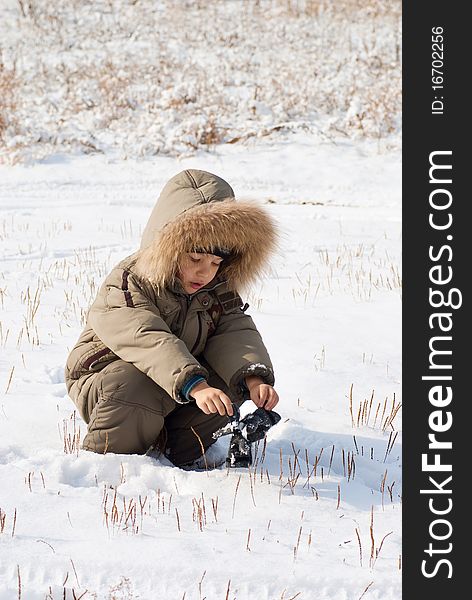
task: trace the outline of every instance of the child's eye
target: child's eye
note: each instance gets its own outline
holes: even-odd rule
[[[190,255],[190,260],[195,263],[200,262],[200,258],[195,258],[191,256]]]

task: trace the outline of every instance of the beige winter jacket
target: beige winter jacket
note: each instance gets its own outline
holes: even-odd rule
[[[199,360],[207,362],[228,385],[232,394],[241,399],[243,379],[250,374],[259,375],[268,383],[273,384],[274,376],[271,362],[261,337],[252,319],[245,311],[238,290],[248,285],[259,275],[276,243],[275,226],[266,211],[253,203],[235,201],[232,189],[224,180],[204,171],[186,170],[173,177],[163,189],[144,231],[140,250],[117,265],[107,277],[88,313],[86,326],[68,358],[66,366],[66,382],[69,395],[75,400],[80,393],[86,393],[91,375],[118,358],[131,363],[157,383],[178,403],[188,402],[180,392],[187,381],[195,375],[209,376]],[[211,252],[215,248],[231,249],[232,258],[223,262],[217,275],[207,286],[190,295],[185,292],[176,274],[178,260],[184,253],[196,250]]]

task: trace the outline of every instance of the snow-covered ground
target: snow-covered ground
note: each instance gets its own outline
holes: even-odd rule
[[[376,144],[332,141],[298,133],[286,139],[224,146],[180,160],[169,157],[124,162],[105,158],[55,155],[32,166],[0,167],[0,308],[0,600],[60,598],[210,600],[312,600],[399,600],[401,596],[401,493],[400,322],[401,288],[400,153],[378,153]],[[283,230],[282,246],[265,281],[247,294],[251,313],[260,329],[274,361],[282,422],[271,431],[252,470],[184,472],[155,457],[91,454],[74,448],[74,433],[86,431],[66,393],[63,372],[65,358],[81,330],[83,316],[102,279],[113,264],[137,248],[141,232],[160,189],[169,177],[186,167],[207,169],[229,180],[239,197],[251,197],[266,203]]]
[[[46,0],[1,0],[0,13],[0,161],[20,162],[48,157],[58,151],[113,154],[128,158],[161,155],[181,156],[218,143],[236,143],[257,137],[278,138],[296,132],[314,132],[322,139],[376,139],[380,145],[399,146],[401,123],[401,1],[397,0],[180,0],[69,0],[65,2]]]
[[[398,600],[401,596],[401,489],[400,306],[401,302],[400,123],[401,3],[397,0],[261,0],[249,3],[214,0],[104,0],[63,2],[6,0],[0,6],[0,159],[0,339],[0,599],[171,600]],[[63,371],[65,359],[81,330],[85,313],[107,271],[119,260],[137,249],[141,232],[161,187],[172,175],[187,167],[209,170],[229,180],[237,195],[264,202],[280,224],[283,240],[266,279],[245,295],[275,364],[282,420],[258,449],[253,470],[186,472],[152,456],[93,455],[78,448],[85,429],[66,394]],[[217,442],[224,453],[228,439]]]

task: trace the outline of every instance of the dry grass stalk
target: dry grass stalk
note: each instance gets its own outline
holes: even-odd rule
[[[389,438],[383,462],[385,463],[387,457],[391,452],[398,435],[398,431],[397,433],[396,431],[394,436],[392,441],[392,433],[394,432],[390,432]]]
[[[312,476],[316,479],[318,465],[323,452],[324,448],[322,448],[319,454],[315,456],[315,460],[313,466],[313,467],[308,475],[306,480],[303,486],[304,488],[307,484],[308,486],[310,485],[309,481]]]
[[[141,516],[141,526],[137,524],[137,501],[131,498],[127,504],[125,496],[123,499],[123,508],[118,508],[117,499],[117,491],[115,488],[114,491],[112,505],[109,511],[108,506],[108,492],[105,488],[104,493],[104,497],[102,500],[104,521],[108,531],[110,532],[110,526],[112,532],[121,531],[130,532],[137,535],[142,529],[142,513]]]
[[[217,515],[218,509],[218,497],[217,495],[216,499],[211,498],[212,507],[215,520],[215,523],[219,522],[218,521]]]
[[[298,533],[297,541],[295,546],[294,547],[293,551],[294,555],[294,560],[296,560],[299,548],[302,532],[302,526],[300,526]]]
[[[6,521],[6,514],[0,507],[0,534],[4,532]]]
[[[72,559],[70,559],[70,560],[74,573],[77,583],[77,584],[80,588],[80,584],[79,582],[77,572],[74,563]]]
[[[181,532],[180,522],[179,515],[177,508],[176,506],[175,508],[176,518],[178,531]]]
[[[351,385],[349,399],[350,406],[351,420],[352,427],[371,427],[375,428],[377,424],[377,420],[382,403],[377,403],[373,425],[370,424],[370,420],[375,390],[373,390],[369,399],[365,399],[359,403],[356,420],[354,420],[352,408],[352,383]],[[384,399],[382,413],[379,422],[380,429],[385,432],[388,427],[394,429],[393,422],[403,404],[396,404],[395,392],[393,395],[392,405],[388,414],[386,414],[387,408],[388,396]]]
[[[140,513],[141,529],[142,531],[143,518],[146,513],[145,509],[147,502],[147,497],[146,495],[143,501],[140,494],[138,497],[138,498],[140,509]]]
[[[235,508],[236,503],[236,499],[240,483],[241,479],[241,475],[239,475],[236,485],[234,494],[233,499],[232,514],[232,518],[234,518]]]
[[[307,483],[309,486],[310,474],[310,467],[308,451],[305,447],[305,459],[307,475]]]
[[[37,540],[37,542],[43,543],[49,547],[55,555],[56,552],[53,546],[44,540],[40,539]]]
[[[203,492],[202,491],[201,497],[203,513],[204,520],[205,524],[207,523],[206,508],[204,496]]]
[[[206,455],[203,443],[200,436],[197,433],[193,427],[191,427],[191,429],[194,434],[197,438],[199,442],[203,459],[204,459],[205,469],[208,476],[208,467]]]
[[[265,436],[263,441],[263,445],[261,459],[261,464],[263,464],[265,460],[267,444],[267,437]]]
[[[386,534],[385,534],[381,541],[380,545],[377,550],[376,548],[375,555],[375,559],[373,565],[374,566],[377,560],[383,546],[383,544],[386,538],[394,532],[392,531]]]
[[[347,463],[348,473],[348,482],[355,477],[355,462],[354,453],[351,454],[349,450],[348,455]]]
[[[28,285],[24,298],[22,298],[22,302],[26,303],[26,314],[25,321],[26,327],[33,327],[35,318],[40,305],[42,289],[41,281],[38,279],[37,287],[32,298],[29,285]]]
[[[192,520],[196,523],[199,530],[203,532],[203,528],[206,523],[206,514],[205,514],[202,502],[202,498],[198,499],[194,498],[192,500],[193,509]]]
[[[359,547],[359,551],[360,565],[362,568],[362,561],[363,563],[362,556],[362,546],[359,531],[357,527],[355,530],[358,542]]]
[[[179,492],[177,484],[175,477],[174,475],[173,480],[177,495],[180,495]]]
[[[385,414],[387,405],[388,397],[386,397],[384,402],[382,415],[380,421],[382,424]]]
[[[357,454],[358,455],[359,455],[359,451],[357,443],[356,436],[353,435],[353,439]]]
[[[359,600],[361,600],[372,585],[373,585],[374,581],[373,581],[371,582],[370,582],[363,592],[359,598]]]
[[[202,584],[206,574],[206,570],[204,571],[198,586],[199,590],[199,592],[200,600],[205,600],[203,599],[202,598]]]
[[[289,475],[287,478],[287,482],[284,486],[284,488],[288,486],[293,496],[295,493],[295,488],[300,475],[300,470],[299,472],[295,474],[295,463],[292,469],[292,466],[290,457],[288,457],[288,461]]]
[[[316,458],[315,461],[315,466],[314,475],[316,478],[316,469],[318,464],[321,459],[322,455],[324,451],[324,447],[322,447],[319,454]]]
[[[386,419],[382,428],[384,432],[389,426],[393,429],[393,422],[400,409],[402,405],[400,402],[398,405],[395,405],[395,393],[393,394],[392,407],[390,413]]]
[[[3,347],[5,347],[7,342],[10,330],[8,328],[4,334],[3,329],[0,321],[0,342]]]
[[[270,477],[269,474],[268,469],[266,469],[266,475],[267,481],[270,486],[271,483]]]
[[[264,479],[264,469],[262,465],[261,464],[260,473],[260,482],[263,483]]]
[[[251,496],[253,503],[254,507],[256,507],[255,497],[254,496],[254,489],[252,472],[250,467],[248,467],[248,473],[250,484],[250,488]],[[256,479],[256,474],[254,471],[254,483]]]
[[[371,398],[370,399],[368,412],[367,417],[367,422],[369,422],[370,418],[371,408],[372,410],[372,404],[374,396],[374,390],[372,390]]]
[[[250,545],[251,530],[249,527],[248,533],[246,546],[246,550],[250,552],[251,551],[250,548],[249,543]]]
[[[354,429],[354,418],[353,413],[352,398],[353,386],[353,382],[350,387],[349,396],[349,405],[351,417],[352,426]]]
[[[335,449],[335,445],[333,443],[333,446],[331,454],[329,463],[329,467],[327,476],[329,477],[332,465],[333,458]]]
[[[375,552],[375,548],[374,527],[373,506],[372,504],[371,511],[371,521],[369,531],[370,531],[371,547],[370,562],[370,566],[372,569],[374,558]]]
[[[63,448],[65,454],[75,454],[78,456],[80,448],[81,434],[80,426],[77,425],[76,418],[76,411],[74,410],[69,419],[63,419]],[[69,432],[69,427],[72,423],[72,433]]]
[[[299,474],[301,474],[301,470],[298,457],[300,452],[300,449],[296,450],[296,449],[293,442],[291,442],[292,450],[294,454],[294,471],[297,467]]]
[[[385,487],[388,470],[386,469],[384,474],[381,480],[380,487],[381,497],[382,509],[384,509],[384,497]]]
[[[8,392],[10,388],[13,377],[14,369],[15,371],[15,366],[13,366],[10,372],[9,378],[8,381],[7,386],[4,393],[6,395]],[[8,331],[7,333],[7,338],[8,336]]]
[[[377,421],[378,414],[380,407],[380,402],[377,406],[376,412],[375,415],[374,424],[373,427],[374,425],[374,429]]]

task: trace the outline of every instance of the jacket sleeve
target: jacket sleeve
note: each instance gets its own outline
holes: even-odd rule
[[[106,279],[89,311],[88,318],[89,323],[97,335],[107,347],[123,360],[131,363],[161,387],[178,403],[187,402],[180,392],[188,380],[198,374],[208,379],[208,372],[196,360],[189,351],[183,341],[173,334],[161,316],[158,308],[152,301],[141,285],[129,271],[116,267]]]
[[[235,394],[237,398],[242,398],[244,387],[244,378],[249,375],[259,375],[267,384],[274,385],[273,367],[266,348],[253,320],[250,316],[244,313],[242,309],[239,307],[229,312],[221,314],[215,333],[208,339],[203,355],[207,362],[228,385],[231,393]]]

